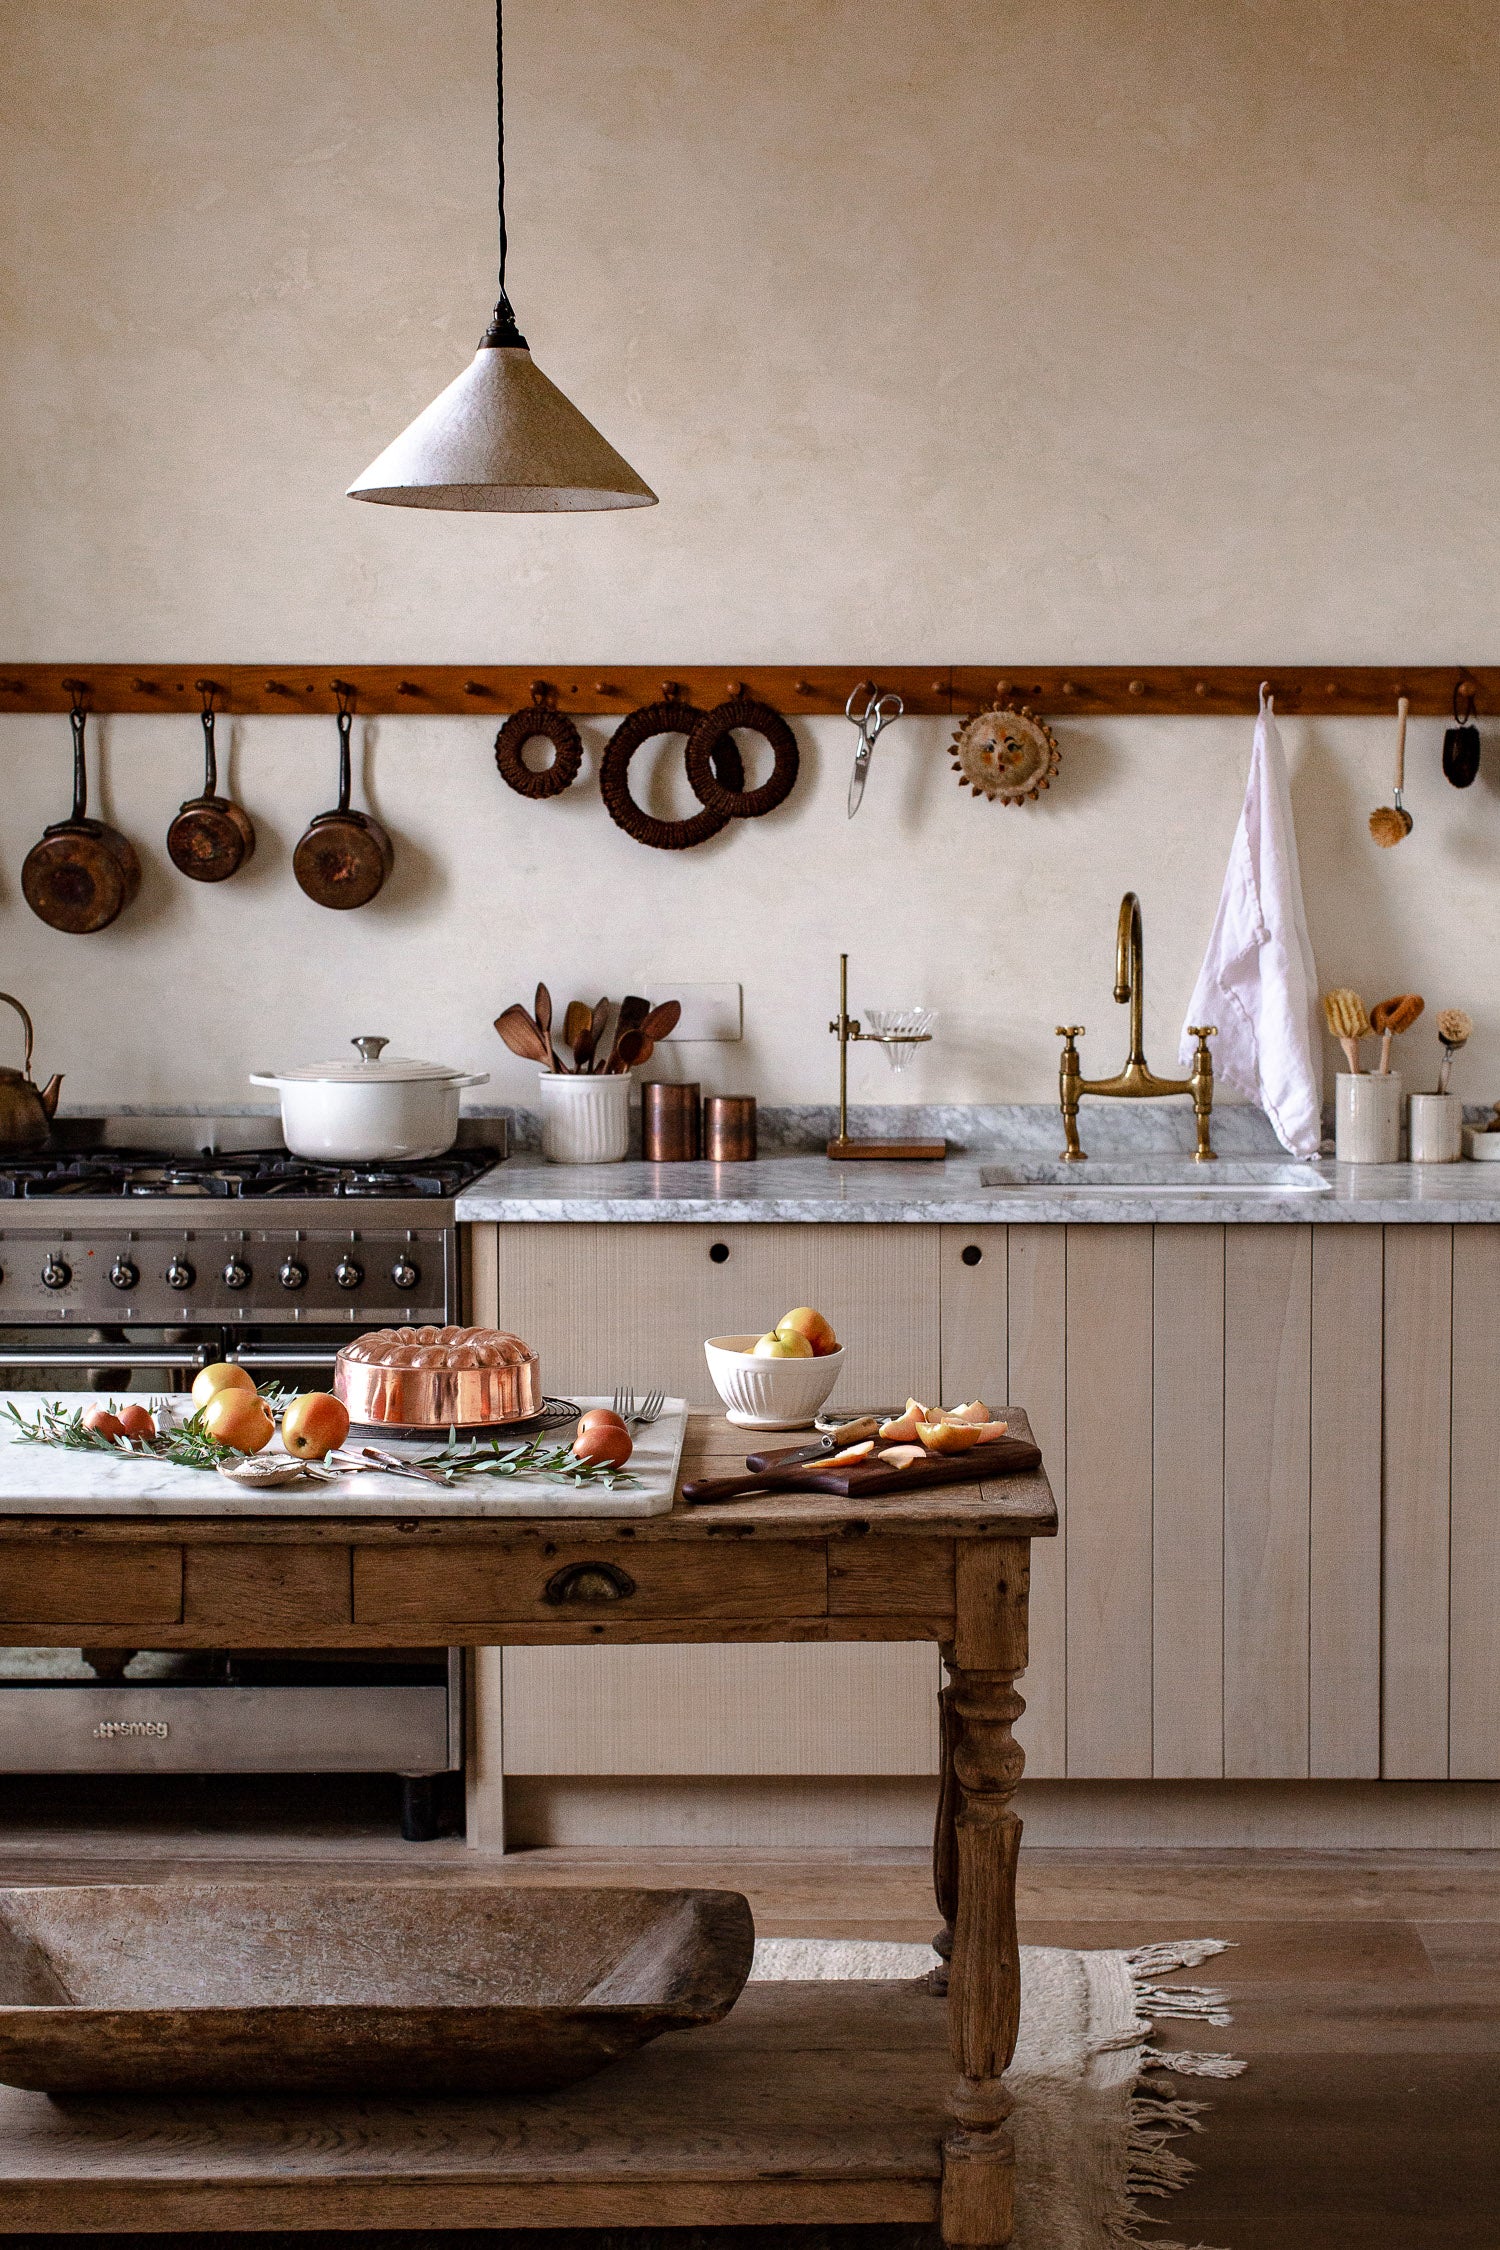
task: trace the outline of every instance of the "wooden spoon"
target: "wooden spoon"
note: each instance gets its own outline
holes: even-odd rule
[[[495,1021],[494,1028],[510,1050],[524,1059],[546,1065],[549,1059],[547,1046],[532,1018],[520,1004],[512,1004]]]
[[[552,1003],[550,993],[544,983],[539,982],[535,994],[534,1020],[546,1047],[549,1070],[556,1075],[559,1069],[551,1034],[552,1014]]]
[[[640,1028],[644,1035],[654,1043],[666,1039],[676,1027],[681,1017],[681,1003],[674,1000],[659,1005],[650,1011]]]
[[[580,1058],[580,1069],[592,1069],[604,1036],[609,1014],[610,1003],[606,995],[598,1001],[593,1010],[585,1055]]]
[[[654,1052],[654,1041],[641,1029],[627,1031],[616,1040],[608,1068],[611,1073],[620,1074],[645,1064]]]
[[[563,1031],[563,1042],[573,1054],[575,1067],[581,1070],[580,1047],[591,1026],[591,1012],[586,1003],[576,1000],[568,1004],[565,1013]]]
[[[635,995],[628,995],[621,1001],[615,1028],[614,1042],[605,1067],[606,1072],[613,1072],[619,1067],[618,1058],[622,1039],[630,1033],[640,1030],[650,1012],[650,1001]]]

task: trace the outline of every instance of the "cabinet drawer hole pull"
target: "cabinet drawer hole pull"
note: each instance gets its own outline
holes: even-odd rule
[[[609,1603],[626,1599],[636,1592],[636,1582],[622,1568],[606,1562],[581,1562],[562,1568],[546,1582],[543,1599],[552,1605]]]
[[[981,1262],[983,1255],[982,1247],[972,1243],[965,1246],[961,1253],[962,1262],[967,1266],[972,1267],[976,1266]]]
[[[709,1249],[709,1256],[711,1261],[721,1265],[729,1260],[730,1254],[730,1249],[728,1245],[722,1242],[714,1242]]]

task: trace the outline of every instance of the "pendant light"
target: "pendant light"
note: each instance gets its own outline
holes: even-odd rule
[[[481,512],[554,512],[650,506],[658,497],[535,364],[518,329],[505,287],[506,250],[503,91],[503,0],[496,0],[497,132],[499,191],[499,300],[473,361],[348,488],[348,497],[402,506]]]

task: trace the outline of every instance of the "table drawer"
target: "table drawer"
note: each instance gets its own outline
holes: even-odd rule
[[[559,1540],[540,1547],[450,1546],[438,1551],[379,1549],[355,1550],[353,1586],[355,1624],[405,1626],[429,1621],[463,1627],[618,1616],[657,1620],[816,1617],[827,1611],[827,1559],[822,1542],[742,1542],[697,1546],[619,1542],[579,1543]]]
[[[181,1549],[175,1546],[55,1548],[19,1541],[0,1541],[0,1622],[45,1625],[175,1624],[181,1615],[183,1565]]]

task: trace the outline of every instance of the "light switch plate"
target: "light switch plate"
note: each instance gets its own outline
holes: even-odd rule
[[[664,975],[647,980],[639,989],[679,999],[682,1011],[678,1026],[667,1038],[673,1042],[720,1043],[740,1042],[743,1034],[743,1011],[742,986],[737,983],[707,984],[682,984]]]

